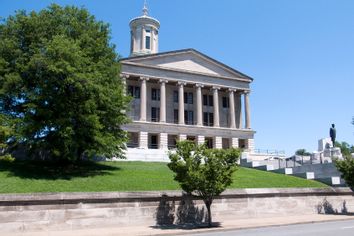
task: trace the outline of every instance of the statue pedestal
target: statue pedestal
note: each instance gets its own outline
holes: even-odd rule
[[[334,147],[330,148],[331,159],[332,158],[338,158],[342,159],[343,158],[342,155],[340,148],[336,147]]]

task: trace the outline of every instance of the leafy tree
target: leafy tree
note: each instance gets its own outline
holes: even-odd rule
[[[308,152],[307,153],[306,149],[298,149],[295,153],[296,155],[303,156],[309,156],[312,154]]]
[[[346,184],[354,190],[354,158],[353,158],[349,156],[345,156],[343,160],[341,160],[337,159],[335,162],[337,169],[342,173],[342,177],[346,182]]]
[[[341,152],[344,157],[351,157],[351,153],[353,153],[354,151],[354,146],[349,144],[346,142],[337,142],[336,141],[335,146],[340,148]]]
[[[83,157],[91,157],[95,155],[123,157],[123,149],[127,134],[119,127],[128,121],[124,111],[127,107],[128,99],[123,96],[123,86],[119,76],[120,69],[114,45],[110,45],[110,33],[108,25],[95,19],[86,9],[69,6],[64,8],[54,4],[46,9],[28,14],[24,11],[18,11],[14,16],[10,16],[0,24],[0,114],[5,116],[12,120],[17,120],[14,139],[28,149],[30,154],[44,153],[52,159],[76,160]]]
[[[196,145],[193,141],[185,141],[177,142],[177,148],[175,153],[170,152],[169,157],[171,161],[167,166],[176,174],[174,179],[179,182],[182,189],[188,193],[192,194],[194,193],[201,197],[205,204],[208,212],[208,222],[209,226],[212,226],[211,206],[215,197],[221,194],[232,182],[232,174],[237,170],[237,161],[240,156],[240,151],[237,149],[207,149],[205,145]]]

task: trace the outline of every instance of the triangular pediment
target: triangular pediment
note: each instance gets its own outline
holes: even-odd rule
[[[193,49],[184,49],[186,50],[173,51],[169,52],[146,55],[127,58],[120,61],[123,63],[131,63],[143,65],[152,66],[163,69],[174,70],[204,74],[213,76],[217,76],[248,79],[252,80],[253,79],[211,58]]]

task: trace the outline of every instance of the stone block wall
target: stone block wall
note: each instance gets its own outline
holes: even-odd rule
[[[34,194],[23,194],[19,195],[5,194],[0,195],[0,234],[3,235],[7,232],[42,231],[64,229],[72,229],[131,226],[137,225],[146,226],[198,223],[205,221],[206,217],[206,211],[203,201],[182,195],[180,191],[168,191],[164,192],[118,192],[84,193]],[[352,214],[354,210],[354,200],[353,193],[348,188],[327,188],[325,189],[256,189],[228,190],[215,200],[212,206],[213,220],[219,222],[226,220],[245,219],[312,214]]]

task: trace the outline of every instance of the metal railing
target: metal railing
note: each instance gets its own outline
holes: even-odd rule
[[[275,155],[283,156],[285,155],[285,151],[283,150],[279,150],[263,149],[254,149],[254,153],[259,154]]]

